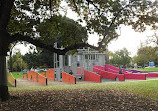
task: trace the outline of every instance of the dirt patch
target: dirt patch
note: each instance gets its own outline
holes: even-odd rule
[[[83,111],[87,110],[96,111],[100,110],[105,111],[157,111],[158,109],[158,101],[153,101],[150,99],[146,99],[137,95],[130,93],[122,91],[110,90],[78,90],[74,89],[76,90],[56,90],[36,91],[14,91],[10,92],[11,98],[11,99],[5,102],[0,102],[0,111],[51,111]]]

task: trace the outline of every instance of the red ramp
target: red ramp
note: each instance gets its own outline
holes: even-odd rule
[[[89,81],[101,83],[101,76],[93,72],[92,72],[85,70],[84,71],[84,81]]]
[[[62,73],[62,82],[70,83],[75,84],[76,84],[76,78],[73,76],[67,73],[63,72]]]
[[[119,81],[124,81],[125,79],[123,74],[119,74],[107,71],[106,71],[93,67],[93,72],[97,72],[101,77],[101,78],[110,79],[116,80],[116,78],[119,78]]]
[[[34,82],[38,82],[44,85],[47,85],[47,78],[40,74],[34,71],[29,71],[28,74],[28,80],[30,80]]]

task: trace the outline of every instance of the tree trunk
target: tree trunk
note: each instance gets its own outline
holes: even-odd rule
[[[6,56],[0,56],[0,99],[3,101],[5,101],[9,99],[8,86],[7,76],[6,63]]]

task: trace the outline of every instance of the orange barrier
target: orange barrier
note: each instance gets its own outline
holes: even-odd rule
[[[46,77],[46,72],[44,72],[40,74],[43,76]]]
[[[14,86],[16,87],[16,80],[11,73],[9,73],[8,78],[9,83],[10,83]]]
[[[38,82],[39,82],[44,85],[47,85],[47,78],[46,77],[39,74],[38,75]]]
[[[29,71],[28,74],[28,80],[30,80],[34,82],[38,82],[38,73],[34,71]]]
[[[22,77],[23,79],[27,79],[27,74],[23,74]]]
[[[54,69],[49,69],[51,70],[46,71],[46,76],[48,80],[54,80]]]
[[[76,78],[73,76],[64,72],[62,72],[62,82],[73,83],[71,84],[76,84]]]
[[[84,81],[86,81],[99,82],[100,84],[101,80],[101,76],[98,74],[85,70],[84,71]]]
[[[47,85],[47,78],[34,71],[29,71],[28,74],[28,80],[34,81],[35,82],[39,82],[44,85]]]

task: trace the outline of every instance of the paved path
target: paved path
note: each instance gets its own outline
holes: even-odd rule
[[[37,82],[28,81],[28,80],[20,78],[16,79],[17,81],[17,87],[30,87],[41,86],[45,86]],[[51,80],[53,81],[48,81],[48,86],[65,85],[69,85],[71,84],[67,83],[55,81]],[[127,80],[124,82],[130,82],[145,81],[158,80],[158,78],[152,78],[154,79],[144,80]],[[94,84],[95,82],[81,81],[77,81],[76,84]],[[118,81],[110,80],[106,79],[102,79],[102,83],[104,83],[108,82],[106,83],[111,82],[120,82]]]
[[[40,86],[44,86],[40,84],[41,83],[29,81],[25,79],[19,78],[16,79],[17,85],[16,83],[17,87],[27,87]]]
[[[45,86],[37,82],[28,81],[28,80],[20,78],[19,78],[15,80],[17,81],[17,87],[30,87],[41,86]],[[61,85],[71,85],[68,83],[60,82],[56,81],[52,81],[54,80],[50,81],[48,79],[48,86],[52,86]],[[91,84],[95,82],[80,81],[77,81],[76,84]]]

